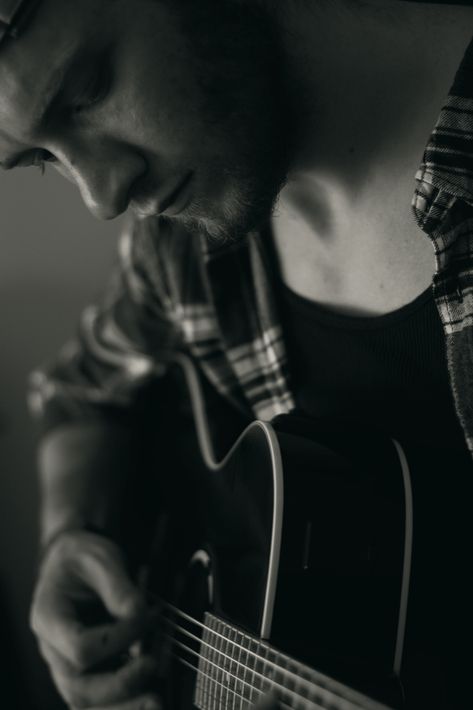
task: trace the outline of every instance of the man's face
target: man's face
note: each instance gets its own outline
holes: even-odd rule
[[[88,208],[99,218],[111,219],[130,207],[140,217],[159,215],[194,230],[206,231],[212,239],[238,238],[267,219],[289,168],[291,128],[287,101],[282,88],[280,51],[268,18],[252,3],[241,4],[233,0],[45,0],[19,40],[10,40],[0,49],[0,161],[25,166],[50,161],[63,175],[76,183]]]

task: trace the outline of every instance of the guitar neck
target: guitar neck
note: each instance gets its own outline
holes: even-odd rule
[[[277,696],[281,707],[302,710],[318,708],[329,708],[333,710],[388,710],[384,706],[370,699],[325,675],[306,666],[273,648],[267,643],[249,635],[208,612],[205,618],[197,671],[197,679],[194,703],[199,710],[240,710],[253,707],[263,695],[273,691]]]

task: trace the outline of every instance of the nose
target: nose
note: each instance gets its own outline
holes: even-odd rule
[[[63,164],[69,177],[75,182],[80,192],[85,205],[94,216],[102,220],[111,220],[125,212],[129,204],[131,188],[135,181],[147,171],[147,163],[143,156],[137,151],[124,145],[118,145],[106,146],[102,145],[90,150],[71,151],[63,159]]]

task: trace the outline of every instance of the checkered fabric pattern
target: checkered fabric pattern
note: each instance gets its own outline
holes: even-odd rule
[[[85,310],[77,338],[67,345],[54,364],[32,374],[31,405],[47,428],[65,419],[100,415],[104,407],[131,408],[137,389],[164,372],[159,352],[177,349],[191,354],[214,387],[248,414],[267,421],[294,408],[282,329],[278,317],[271,260],[264,235],[253,233],[239,243],[212,251],[204,240],[173,228],[157,219],[133,223],[121,238],[121,266],[103,303]],[[466,53],[424,154],[423,162],[412,184],[416,187],[413,202],[414,215],[421,229],[432,239],[438,264],[432,287],[444,329],[449,373],[456,406],[468,447],[473,453],[473,41]]]

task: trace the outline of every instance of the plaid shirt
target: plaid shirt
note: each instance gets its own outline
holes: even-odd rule
[[[131,223],[120,243],[120,267],[102,304],[86,309],[76,339],[67,344],[52,367],[32,373],[31,406],[47,428],[68,419],[101,415],[112,406],[130,411],[138,389],[164,372],[159,353],[177,349],[191,354],[216,390],[240,406],[247,414],[267,421],[294,408],[283,334],[276,307],[274,274],[268,248],[263,235],[254,232],[241,242],[212,250],[205,241],[155,219]],[[473,41],[469,46],[415,176],[416,187],[412,205],[417,223],[433,242],[437,267],[432,286],[444,330],[450,379],[456,407],[468,447],[473,454]]]

